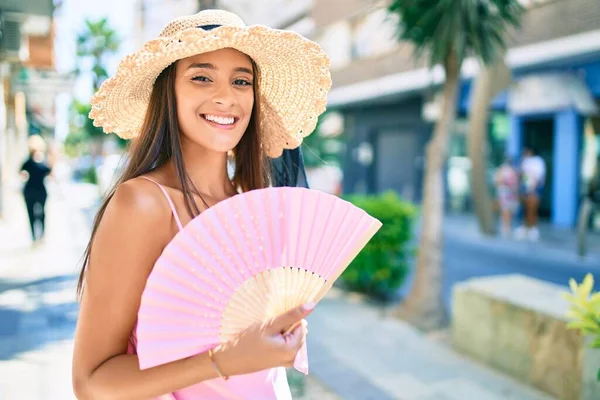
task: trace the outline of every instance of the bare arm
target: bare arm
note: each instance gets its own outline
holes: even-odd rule
[[[135,324],[141,296],[147,278],[158,256],[172,235],[169,231],[170,212],[159,192],[141,182],[132,181],[121,186],[109,204],[93,243],[89,269],[76,332],[73,367],[73,384],[78,399],[146,399],[159,396],[218,376],[206,354],[196,356],[146,370],[139,370],[137,355],[126,355],[129,336]]]

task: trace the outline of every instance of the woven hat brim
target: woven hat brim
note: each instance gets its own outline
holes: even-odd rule
[[[331,87],[330,64],[329,59],[319,45],[293,32],[277,30],[263,26],[240,27],[223,26],[210,31],[194,28],[185,30],[171,37],[160,37],[147,42],[141,50],[127,56],[121,61],[115,75],[104,82],[91,101],[92,108],[90,118],[107,133],[114,133],[125,139],[133,138],[139,134],[145,115],[153,84],[160,73],[174,61],[195,55],[225,48],[233,48],[250,56],[259,67],[259,76],[261,111],[260,127],[263,133],[263,144],[265,152],[271,157],[278,157],[283,150],[298,147],[304,138],[315,129],[318,117],[326,110],[327,95]]]

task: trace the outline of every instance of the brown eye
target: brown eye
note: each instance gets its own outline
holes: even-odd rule
[[[210,82],[210,79],[204,76],[196,76],[192,78],[193,81],[202,82]]]
[[[245,86],[251,86],[252,84],[253,83],[245,79],[236,79],[233,83],[234,85]]]

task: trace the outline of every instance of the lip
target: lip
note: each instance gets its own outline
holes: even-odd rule
[[[208,124],[216,128],[226,130],[230,130],[234,128],[237,124],[239,120],[239,118],[233,115],[229,114],[224,114],[212,113],[208,115],[210,115],[219,117],[230,118],[234,118],[234,120],[233,124],[225,125],[219,124],[215,122],[207,120],[205,117],[208,114],[200,114],[200,117]]]

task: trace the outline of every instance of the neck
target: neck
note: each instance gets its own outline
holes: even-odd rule
[[[214,199],[222,200],[233,195],[235,191],[228,176],[227,167],[227,154],[225,153],[211,151],[189,142],[182,143],[182,149],[184,165],[186,171],[198,194]],[[175,173],[175,166],[173,161],[171,161],[171,167]]]

